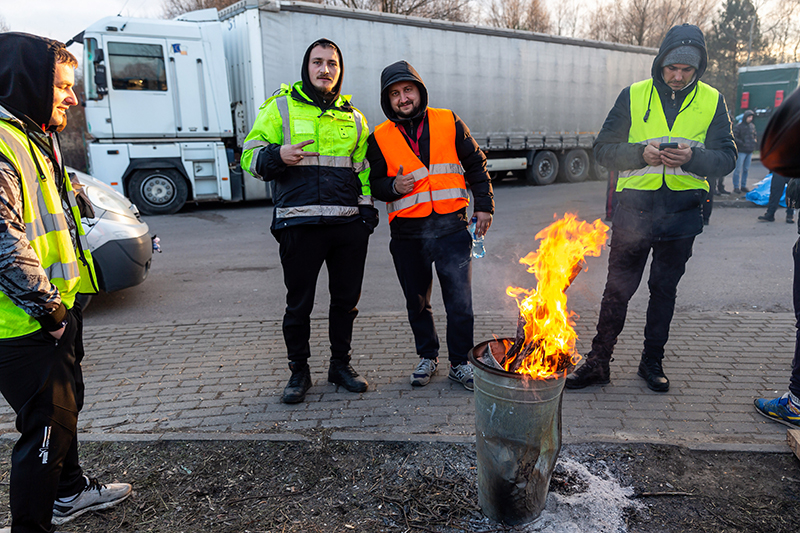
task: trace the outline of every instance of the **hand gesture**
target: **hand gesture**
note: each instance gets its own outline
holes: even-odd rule
[[[282,145],[280,149],[280,155],[282,160],[285,164],[290,166],[299,164],[303,160],[304,156],[318,156],[320,153],[312,152],[307,152],[303,151],[303,148],[308,145],[314,143],[314,140],[308,140],[297,144],[291,145]]]
[[[405,195],[409,193],[413,190],[414,184],[414,177],[411,175],[403,175],[403,166],[401,165],[398,170],[398,172],[393,183],[395,191],[399,194]]]
[[[472,214],[477,218],[476,223],[476,231],[475,229],[476,236],[480,237],[485,235],[492,223],[493,217],[491,213],[477,211]]]
[[[667,148],[661,151],[661,159],[664,165],[671,168],[676,168],[688,162],[692,156],[692,149],[686,144],[680,143],[677,148]]]

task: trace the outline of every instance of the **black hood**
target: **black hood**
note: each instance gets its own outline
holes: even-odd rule
[[[341,87],[344,76],[343,56],[340,48],[333,42],[322,37],[310,45],[307,49],[304,56],[301,69],[302,90],[323,111],[333,106],[341,92]],[[333,90],[328,96],[328,101],[324,98],[322,93],[315,88],[310,79],[308,68],[312,49],[319,45],[332,45],[336,50],[339,60],[339,78]]]
[[[707,54],[705,40],[702,32],[697,26],[689,24],[685,24],[672,27],[667,33],[661,45],[658,53],[652,65],[651,73],[654,80],[664,87],[668,87],[664,82],[662,74],[662,62],[668,53],[674,49],[683,46],[693,46],[699,49],[700,53],[700,63],[694,78],[690,84],[683,88],[680,92],[687,93],[692,90],[707,68]]]
[[[421,77],[413,67],[407,62],[402,60],[388,66],[382,71],[381,78],[381,106],[384,113],[388,119],[395,123],[408,122],[413,121],[424,115],[428,105],[428,93],[425,85]],[[417,114],[413,117],[405,118],[400,118],[394,111],[389,103],[388,92],[388,88],[393,84],[402,81],[411,81],[415,82],[419,89],[421,98],[420,107]]]
[[[65,47],[61,42],[24,33],[9,32],[0,34],[0,105],[19,119],[25,119],[32,124],[41,127],[49,123],[53,109],[53,89],[56,61],[56,50]]]

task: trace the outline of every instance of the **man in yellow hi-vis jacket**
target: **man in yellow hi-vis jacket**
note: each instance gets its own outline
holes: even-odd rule
[[[255,177],[273,183],[274,214],[271,230],[280,244],[280,255],[287,292],[283,329],[292,374],[282,396],[283,403],[301,403],[312,383],[308,362],[310,355],[310,315],[313,308],[317,278],[324,262],[328,268],[330,293],[329,328],[331,351],[328,381],[353,392],[365,392],[369,384],[350,365],[352,332],[361,290],[369,237],[378,221],[371,195],[366,150],[369,131],[365,118],[350,102],[348,97],[340,94],[344,70],[341,50],[332,41],[321,39],[308,46],[301,69],[301,80],[291,87],[284,85],[277,94],[263,104],[244,145],[241,167]]]
[[[696,26],[685,24],[669,30],[653,63],[652,78],[634,84],[622,90],[595,142],[594,151],[597,162],[620,173],[616,188],[619,205],[614,214],[607,278],[595,337],[585,363],[566,379],[566,387],[574,389],[610,382],[609,363],[618,337],[624,326],[628,303],[639,285],[651,250],[652,260],[648,284],[650,292],[644,335],[644,347],[637,373],[652,391],[667,392],[670,383],[663,371],[662,361],[675,305],[678,283],[691,256],[694,239],[703,230],[702,205],[710,191],[706,177],[724,175],[734,170],[737,155],[726,104],[721,93],[700,80],[706,68],[707,57],[703,33]]]
[[[83,404],[84,388],[80,364],[84,353],[82,338],[82,315],[74,300],[78,292],[97,292],[92,260],[80,221],[80,209],[61,155],[56,134],[66,126],[66,109],[78,103],[72,88],[77,61],[60,42],[20,33],[4,33],[0,35],[0,391],[17,414],[16,427],[21,434],[13,450],[10,482],[11,530],[17,532],[45,532],[88,511],[109,507],[123,501],[131,492],[131,485],[122,483],[104,485],[84,475],[78,460],[77,435],[78,414]]]

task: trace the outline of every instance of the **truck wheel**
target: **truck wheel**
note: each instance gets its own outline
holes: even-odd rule
[[[574,149],[567,152],[563,158],[562,175],[564,181],[571,183],[583,182],[588,178],[590,169],[590,162],[588,154],[583,149]]]
[[[188,189],[186,182],[176,171],[169,169],[163,170],[139,170],[134,173],[129,183],[128,188],[130,198],[143,214],[148,215],[174,214],[183,207],[187,199]]]
[[[557,156],[552,151],[546,150],[536,152],[531,165],[526,170],[526,181],[531,184],[538,185],[547,185],[554,182],[558,174],[559,164]]]

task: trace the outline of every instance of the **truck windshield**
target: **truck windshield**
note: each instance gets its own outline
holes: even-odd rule
[[[113,89],[118,90],[163,91],[167,90],[165,63],[163,57],[163,50],[160,45],[129,43],[109,42],[107,46],[112,85]]]

